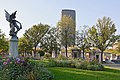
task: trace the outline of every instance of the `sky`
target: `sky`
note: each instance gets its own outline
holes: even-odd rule
[[[93,25],[95,25],[98,19],[99,18],[103,18],[103,16],[109,17],[112,19],[113,23],[115,23],[117,31],[116,34],[120,34],[120,28],[119,30],[120,22],[120,0],[0,0],[0,29],[5,33],[6,37],[9,37],[9,31],[10,29],[9,24],[6,20],[5,18],[5,14],[4,9],[6,9],[10,14],[17,10],[16,19],[17,20],[22,23],[22,29],[17,33],[18,37],[22,37],[26,30],[30,28],[34,25],[36,25],[40,23],[45,24],[47,24],[51,26],[56,26],[58,21],[59,21],[61,17],[61,13],[62,9],[71,9],[76,11],[76,27],[78,31],[80,28],[80,26],[87,25],[90,27]]]

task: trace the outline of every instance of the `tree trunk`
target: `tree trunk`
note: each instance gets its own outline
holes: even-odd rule
[[[66,57],[68,57],[67,54],[67,43],[65,49],[66,47]]]
[[[68,44],[67,46],[68,42],[67,39],[68,35],[67,37],[67,31],[65,31],[66,39],[65,47],[66,49],[66,57],[68,57],[67,54],[67,50]]]
[[[101,51],[101,64],[103,61],[103,51]]]
[[[35,45],[34,53],[34,57],[36,57],[36,47]]]
[[[84,58],[84,54],[85,50],[83,48],[83,60]]]

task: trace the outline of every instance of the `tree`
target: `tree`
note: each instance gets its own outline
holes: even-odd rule
[[[108,16],[108,19],[107,17],[103,17],[103,19],[98,19],[98,21],[96,25],[92,26],[93,27],[88,30],[89,38],[92,44],[94,44],[101,52],[101,61],[103,61],[103,51],[106,50],[107,47],[112,45],[119,37],[118,35],[115,35],[116,29],[115,30],[115,25]]]
[[[32,44],[31,46],[34,48],[34,55],[36,58],[36,49],[38,45],[41,41],[41,40],[46,33],[48,31],[49,27],[48,25],[44,25],[40,23],[41,24],[35,25],[33,25],[33,27],[28,29],[27,31],[26,29],[24,36],[28,41],[28,42]]]
[[[81,31],[78,31],[76,34],[76,44],[82,51],[83,55],[83,59],[84,59],[85,49],[89,48],[90,44],[89,46],[88,35],[88,26],[84,25],[85,26],[81,27]]]
[[[115,51],[117,51],[119,55],[120,53],[120,40],[119,40],[112,46],[115,46]]]
[[[8,45],[8,41],[5,37],[5,34],[0,30],[0,52],[8,52],[9,44]]]
[[[66,58],[67,56],[67,50],[68,46],[70,46],[74,45],[75,41],[75,23],[71,17],[69,16],[63,16],[59,22],[58,21],[58,25],[61,37],[61,41],[62,47],[63,45],[66,49]]]
[[[32,44],[28,42],[26,38],[25,37],[21,37],[19,40],[18,44],[19,52],[19,53],[23,53],[25,57],[27,53],[31,53],[33,49],[32,48],[34,47],[31,46]]]
[[[60,47],[60,43],[59,38],[58,28],[52,27],[52,29],[51,27],[42,39],[41,46],[41,48],[46,52],[52,53],[52,51],[55,51],[55,58],[57,55],[57,51],[58,51]]]

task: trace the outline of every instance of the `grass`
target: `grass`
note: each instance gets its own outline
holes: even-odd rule
[[[108,68],[105,68],[105,71],[96,71],[84,70],[72,68],[68,68],[58,67],[52,67],[47,69],[53,73],[55,78],[53,79],[56,80],[120,80],[120,70]]]

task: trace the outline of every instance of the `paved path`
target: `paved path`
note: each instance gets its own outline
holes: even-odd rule
[[[120,71],[120,64],[103,64],[104,66],[108,66],[112,68],[119,69]]]

